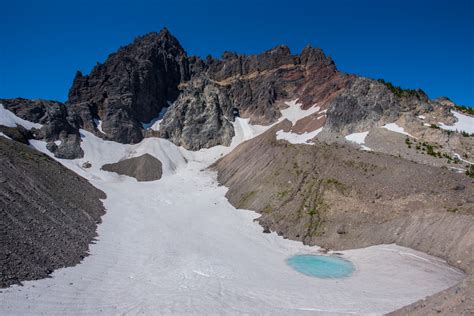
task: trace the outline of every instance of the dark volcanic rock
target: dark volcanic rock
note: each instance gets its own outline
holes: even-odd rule
[[[2,99],[0,102],[5,108],[11,111],[20,118],[36,123],[43,124],[43,126],[40,130],[34,129],[27,131],[22,127],[17,127],[18,133],[23,134],[22,138],[16,138],[5,133],[13,139],[25,143],[25,139],[42,139],[48,142],[47,148],[56,156],[54,157],[69,159],[81,158],[84,154],[80,146],[81,140],[77,122],[71,118],[65,105],[57,101],[41,100],[30,100],[19,98],[14,99]],[[55,144],[56,140],[60,142],[58,145]]]
[[[176,144],[192,150],[197,150],[201,148],[206,148],[221,144],[225,145],[229,145],[234,134],[233,126],[230,122],[234,120],[232,103],[225,88],[219,86],[206,79],[197,78],[189,83],[171,109],[166,114],[160,126],[160,135],[169,139]]]
[[[24,144],[29,144],[28,140],[32,138],[32,133],[24,128],[23,126],[17,125],[17,127],[9,127],[0,125],[0,132],[11,138],[11,139]]]
[[[54,269],[77,264],[87,255],[88,245],[96,235],[96,228],[104,211],[101,199],[105,199],[105,194],[92,186],[89,182],[50,158],[25,145],[0,137],[0,287],[17,284],[24,280],[31,280],[47,277]]]
[[[386,121],[395,121],[403,112],[415,112],[419,110],[423,112],[433,110],[433,106],[425,93],[421,90],[402,90],[394,92],[384,83],[379,81],[366,78],[353,76],[348,80],[345,88],[336,96],[331,100],[328,108],[326,125],[329,130],[336,132],[351,132],[360,129],[367,129],[376,125],[376,123],[382,120]]]
[[[77,116],[80,123],[86,130],[98,132],[93,120],[100,118],[103,122],[103,129],[108,139],[124,143],[137,143],[143,138],[141,122],[148,122],[158,115],[162,107],[166,105],[167,101],[174,101],[179,95],[178,85],[182,81],[188,79],[188,62],[186,54],[177,40],[164,28],[160,33],[150,33],[142,37],[138,37],[133,43],[118,50],[118,52],[110,55],[104,64],[97,64],[88,76],[83,76],[79,71],[76,75],[72,88],[70,89],[68,102],[72,112]]]
[[[46,100],[32,100],[21,98],[16,98],[14,99],[0,99],[0,104],[2,104],[5,109],[9,110],[22,119],[36,123],[43,124],[47,123],[47,119],[46,114],[47,108],[55,104],[60,104],[59,102]]]
[[[111,172],[115,172],[122,175],[125,175],[136,178],[139,181],[152,181],[161,179],[162,173],[162,163],[158,159],[154,157],[149,154],[145,154],[141,156],[123,160],[116,163],[103,165],[101,169],[107,171]]]
[[[344,90],[341,94],[332,99],[327,114],[326,126],[330,129],[338,132],[344,129],[350,131],[356,126],[360,125],[364,121],[368,124],[379,121],[384,116],[394,121],[399,116],[401,109],[400,105],[397,99],[384,84],[368,79],[359,77],[352,81],[349,88]]]

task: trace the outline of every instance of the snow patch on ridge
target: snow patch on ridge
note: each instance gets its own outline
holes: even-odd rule
[[[315,113],[324,114],[317,118],[318,120],[325,115],[326,110],[320,112],[320,107],[315,104],[310,109],[304,110],[301,108],[302,104],[297,102],[299,100],[297,99],[290,101],[284,103],[289,106],[287,107],[289,108],[281,110],[282,117],[280,118],[278,122],[283,122],[285,119],[290,120],[293,126],[300,120]],[[277,140],[285,140],[293,144],[304,144],[308,145],[310,140],[317,136],[323,129],[323,126],[313,131],[306,131],[301,134],[291,132],[285,132],[282,130],[276,131],[276,136]]]
[[[323,127],[311,132],[304,132],[303,134],[299,134],[290,132],[285,132],[282,130],[280,130],[276,132],[276,136],[277,140],[285,140],[293,144],[304,144],[309,145],[308,141],[312,139],[318,135],[323,129]]]
[[[43,126],[40,124],[31,122],[23,119],[17,116],[12,112],[4,108],[3,104],[0,104],[0,125],[3,125],[9,127],[15,127],[18,125],[20,125],[27,129],[35,128],[39,129]]]
[[[474,117],[466,115],[456,111],[451,111],[456,118],[458,120],[453,124],[455,125],[445,125],[444,123],[440,122],[439,123],[439,127],[445,130],[456,131],[461,132],[463,131],[469,133],[474,133]]]
[[[3,138],[12,139],[10,137],[1,132],[0,131],[0,136],[5,137]]]
[[[94,119],[94,122],[97,128],[101,133],[106,134],[103,130],[102,127],[102,120],[98,119]]]
[[[157,117],[153,119],[149,122],[147,123],[143,123],[142,121],[142,127],[145,129],[150,129],[155,131],[159,131],[160,124],[162,121],[164,117],[164,116],[171,105],[171,104],[168,100],[167,104],[169,105],[167,107],[163,107],[160,111],[158,117]]]
[[[395,123],[390,123],[383,126],[382,127],[393,132],[398,133],[409,136],[409,137],[416,138],[410,134],[404,131],[404,128],[400,126]]]
[[[310,108],[306,110],[301,109],[302,104],[297,102],[299,100],[297,99],[290,101],[284,103],[289,106],[288,107],[288,108],[281,110],[280,111],[282,115],[282,116],[279,121],[284,121],[282,120],[287,119],[292,122],[293,126],[298,121],[303,118],[315,113],[319,112],[320,108],[319,106],[314,105]]]

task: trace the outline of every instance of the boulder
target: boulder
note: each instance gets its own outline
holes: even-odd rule
[[[162,165],[161,161],[154,157],[149,154],[144,154],[144,155],[137,157],[127,159],[120,161],[116,163],[108,164],[103,165],[101,169],[106,171],[113,172],[123,175],[129,176],[134,178],[138,181],[152,181],[159,180],[162,175]]]

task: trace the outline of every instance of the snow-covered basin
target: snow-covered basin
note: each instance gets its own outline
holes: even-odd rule
[[[242,142],[264,131],[265,127],[249,125],[247,120],[236,119],[236,135],[230,147],[219,146],[197,152],[190,152],[175,146],[166,140],[151,138],[135,145],[125,145],[101,140],[82,130],[85,157],[77,160],[58,160],[67,167],[90,180],[92,184],[108,195],[104,202],[107,212],[98,228],[98,239],[90,248],[90,255],[77,266],[56,270],[49,279],[24,282],[24,286],[13,286],[0,292],[0,314],[103,314],[107,315],[124,314],[291,314],[305,311],[332,314],[386,313],[453,285],[463,278],[463,273],[450,267],[443,261],[416,251],[394,245],[383,245],[341,252],[343,258],[352,262],[356,268],[352,276],[342,279],[321,279],[309,277],[297,272],[287,265],[286,260],[291,256],[299,254],[318,254],[318,247],[305,246],[300,242],[285,240],[274,233],[264,234],[261,227],[252,220],[259,216],[252,211],[235,209],[224,196],[228,188],[218,185],[215,173],[205,169],[208,165]],[[99,170],[102,164],[140,155],[147,152],[157,157],[163,162],[164,175],[161,180],[151,182],[138,182],[134,179]],[[33,141],[32,146],[48,154],[43,142]],[[86,160],[93,166],[87,170],[81,167]]]

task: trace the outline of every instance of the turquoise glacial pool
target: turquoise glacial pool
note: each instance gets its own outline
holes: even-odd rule
[[[333,256],[309,255],[295,255],[287,259],[287,263],[295,270],[303,274],[308,276],[327,279],[330,278],[341,278],[350,276],[355,271],[355,266],[349,261]]]

